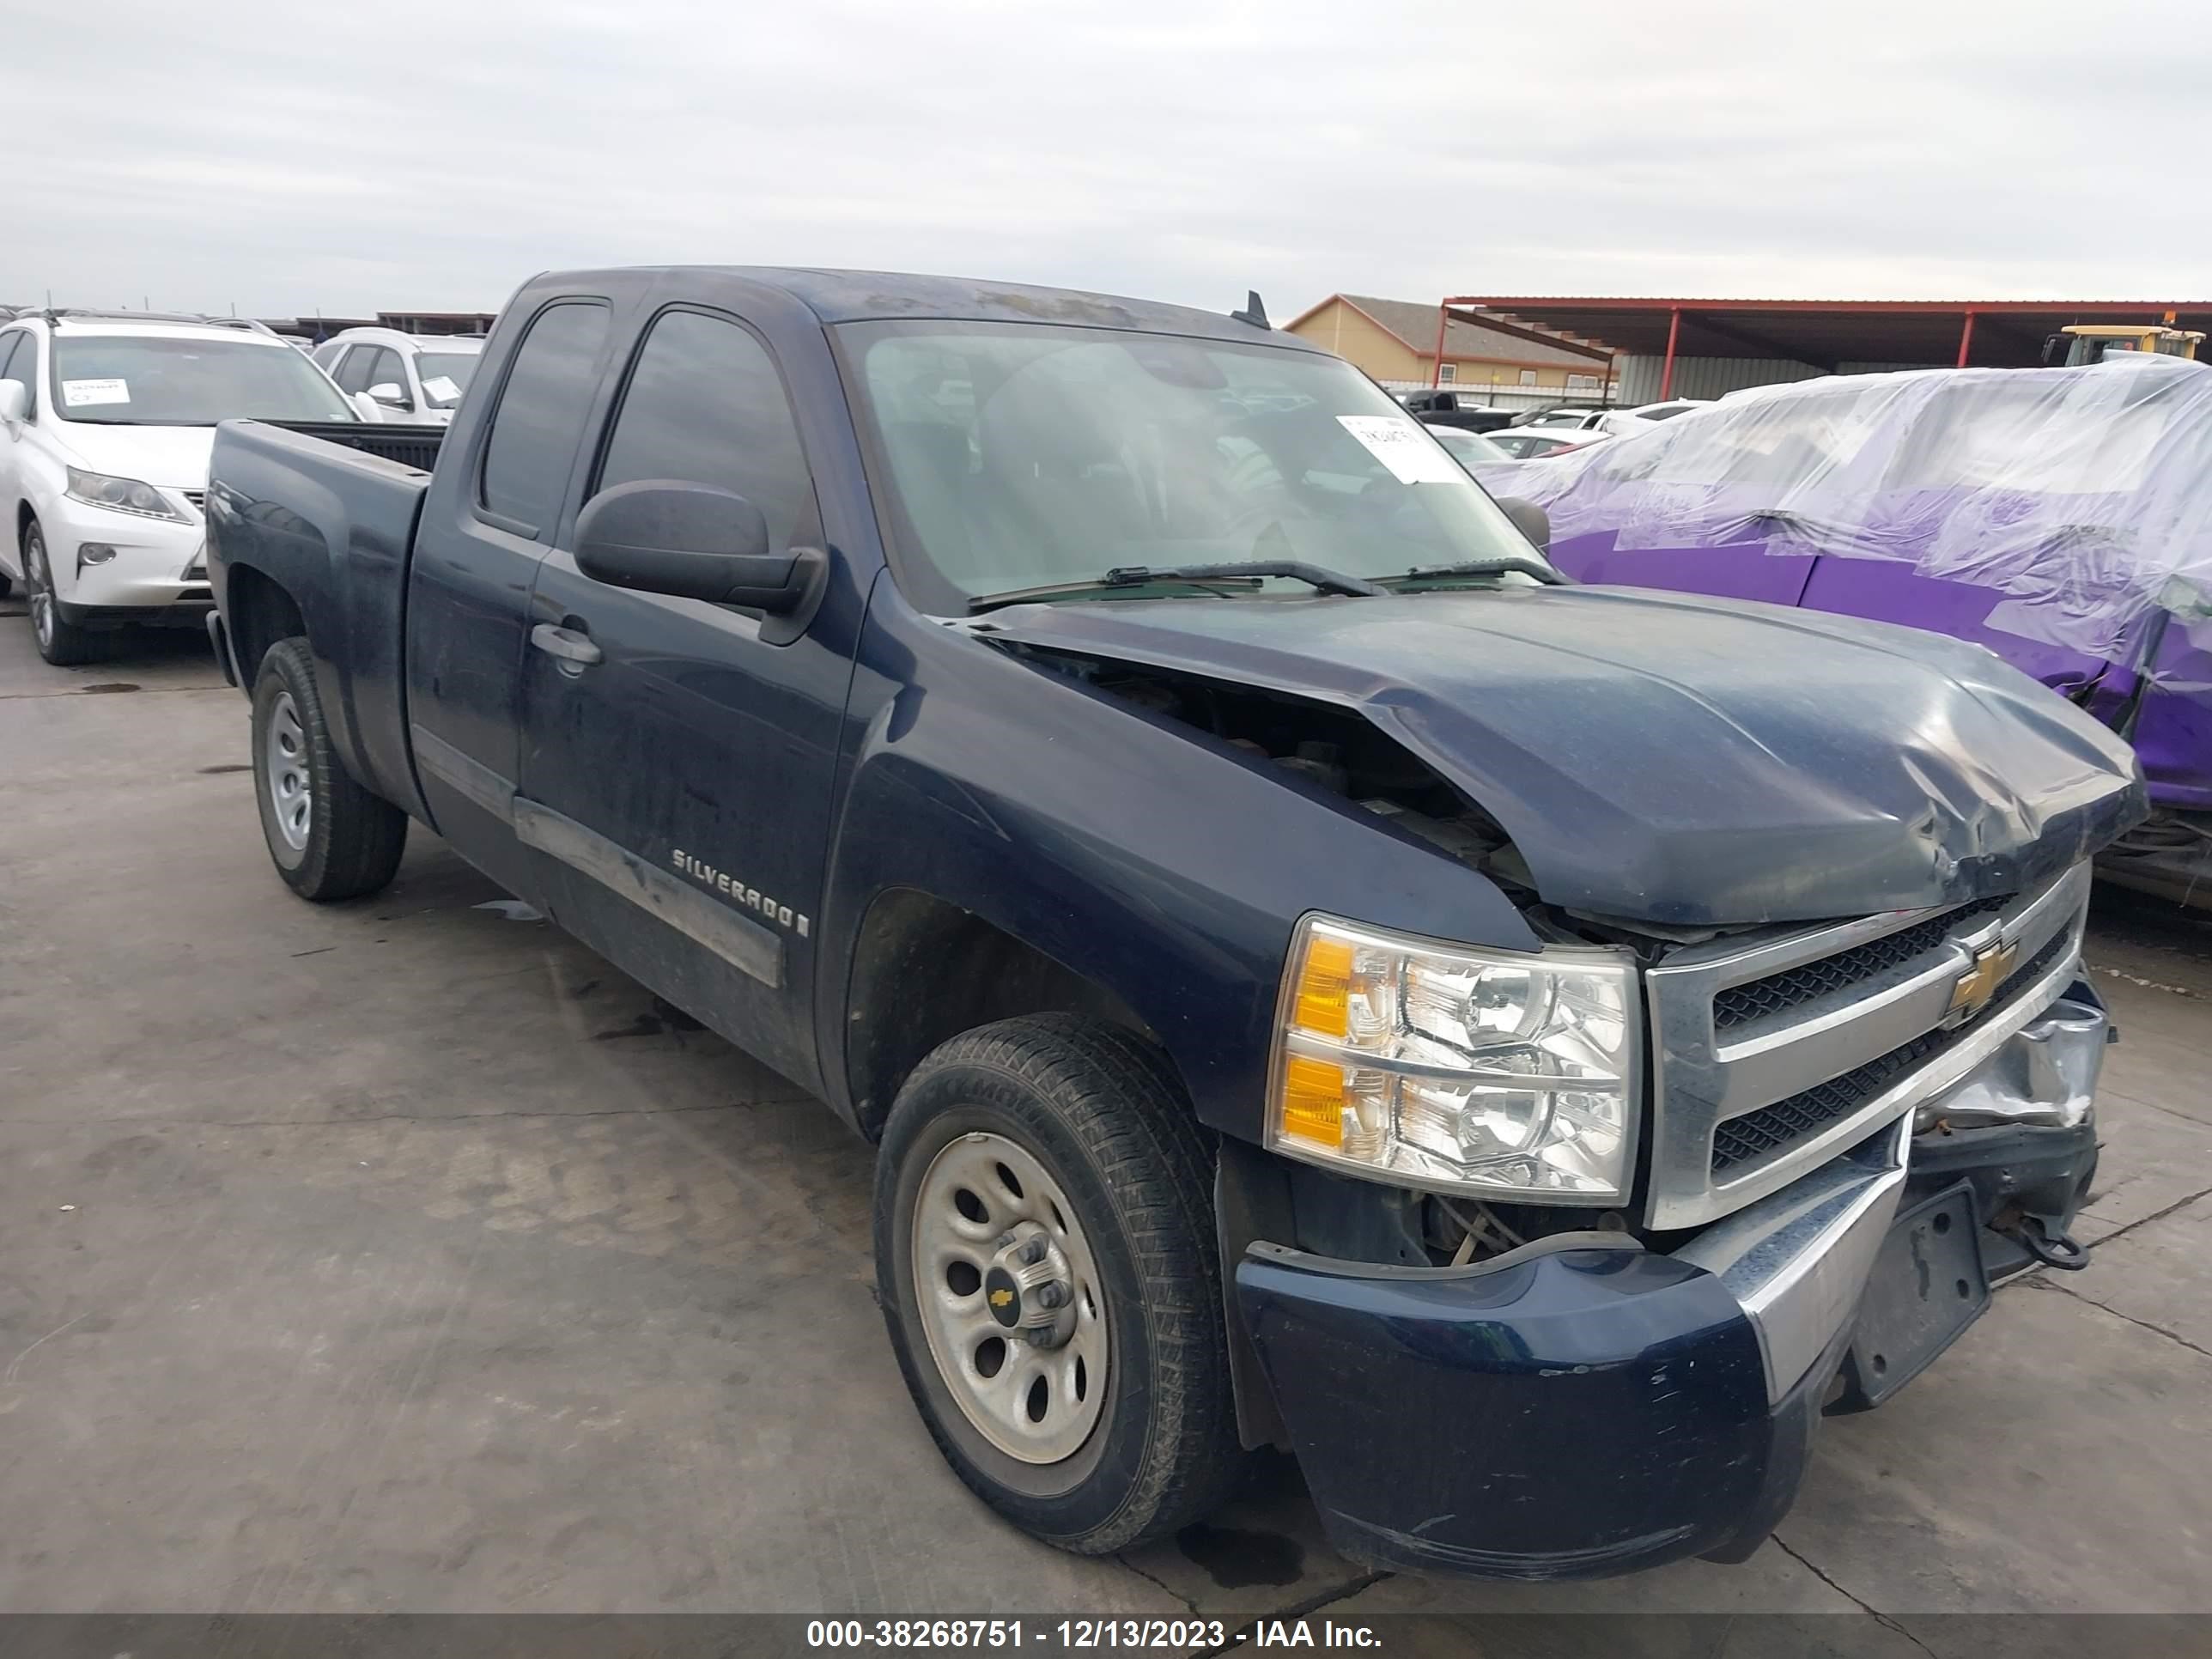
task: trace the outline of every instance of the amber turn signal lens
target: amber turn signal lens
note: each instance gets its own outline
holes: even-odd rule
[[[1328,1148],[1340,1148],[1343,1138],[1344,1069],[1336,1062],[1295,1054],[1287,1057],[1284,1076],[1282,1132]]]
[[[1293,1017],[1295,1024],[1316,1034],[1341,1038],[1348,1032],[1348,1006],[1355,951],[1350,940],[1316,934],[1309,940],[1298,978]]]

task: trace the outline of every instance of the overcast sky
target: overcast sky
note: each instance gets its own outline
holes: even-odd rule
[[[139,305],[271,314],[495,307],[529,274],[560,265],[664,261],[814,264],[931,270],[1086,287],[1226,308],[1256,286],[1279,321],[1333,290],[1428,301],[1448,292],[1829,297],[2198,298],[2212,293],[2212,239],[2197,179],[2212,135],[2212,9],[2197,3],[1829,5],[1564,0],[1307,4],[799,0],[774,8],[665,0],[392,0],[342,7],[229,0],[33,7],[15,0],[0,46],[0,96],[15,143],[0,184],[0,301]]]

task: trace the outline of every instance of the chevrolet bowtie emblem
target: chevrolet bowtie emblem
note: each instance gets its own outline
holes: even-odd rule
[[[1992,945],[1976,952],[1972,966],[1956,981],[1948,1006],[1951,1022],[1958,1024],[1978,1015],[1986,1008],[2014,968],[2019,948],[2017,941]]]
[[[1013,1300],[1012,1291],[1001,1288],[994,1291],[990,1293],[989,1299],[992,1306],[1003,1308],[1010,1304]]]

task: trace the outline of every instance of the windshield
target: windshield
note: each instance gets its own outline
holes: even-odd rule
[[[918,322],[848,324],[840,333],[857,358],[860,400],[885,462],[897,512],[902,577],[924,608],[951,612],[979,595],[1097,577],[1110,569],[1264,559],[1301,560],[1345,574],[1372,578],[1452,563],[1533,556],[1528,543],[1430,433],[1384,392],[1341,360],[1314,352],[1134,332],[1013,324]],[[1310,590],[1270,580],[1267,591]]]
[[[301,353],[271,343],[241,338],[88,336],[58,331],[52,348],[53,406],[64,420],[85,423],[199,427],[230,418],[344,422],[358,418],[331,384]]]
[[[416,355],[417,373],[427,400],[432,408],[448,409],[457,406],[479,360],[479,353],[422,351]]]

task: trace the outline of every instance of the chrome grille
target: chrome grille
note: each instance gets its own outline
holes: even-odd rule
[[[1879,975],[1940,949],[1948,936],[1967,920],[2002,910],[2012,899],[2008,896],[1979,901],[1916,923],[1864,945],[1800,967],[1721,991],[1713,1000],[1713,1018],[1717,1033],[1753,1024],[1823,995],[1847,991]]]
[[[1647,1218],[1661,1229],[1700,1224],[1772,1191],[1909,1110],[2063,993],[2077,955],[2090,882],[2085,863],[2025,893],[1936,910],[1893,912],[1848,921],[1738,936],[1677,951],[1645,976],[1651,1018],[1653,1087]],[[1962,1021],[1952,1005],[1963,976],[2000,945],[2016,950],[2021,962],[1974,1018]]]
[[[1870,1101],[1906,1073],[1969,1035],[1977,1026],[2002,1012],[2017,995],[2034,983],[2072,943],[2070,933],[2055,934],[2027,963],[2014,969],[1981,1014],[1957,1027],[1929,1031],[1846,1073],[1742,1116],[1723,1121],[1716,1128],[1710,1168],[1716,1176],[1815,1133]]]

